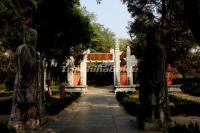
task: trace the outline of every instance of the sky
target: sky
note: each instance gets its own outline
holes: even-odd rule
[[[97,17],[97,23],[99,23],[103,25],[107,28],[108,28],[113,32],[114,32],[117,38],[130,38],[128,33],[127,25],[128,27],[128,21],[131,21],[131,16],[127,10],[127,9],[126,5],[122,4],[123,3],[119,0],[102,0],[101,4],[97,4],[96,0],[80,0],[81,4],[82,7],[86,7],[87,11],[95,13]]]

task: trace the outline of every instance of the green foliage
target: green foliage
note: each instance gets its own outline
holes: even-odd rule
[[[121,38],[117,40],[119,41],[120,52],[121,51],[122,51],[126,52],[127,46],[131,45],[130,44],[130,40]]]
[[[144,34],[138,34],[136,38],[130,41],[132,50],[133,50],[133,54],[135,55],[137,59],[141,59],[144,54],[144,53],[146,46],[146,35]]]
[[[142,0],[121,0],[123,1],[123,3],[127,4],[128,10],[131,14],[134,19],[134,21],[129,23],[129,31],[132,38],[132,42],[134,49],[136,57],[141,58],[141,55],[145,49],[146,41],[145,35],[147,27],[158,27],[157,34],[158,41],[163,44],[164,44],[167,51],[167,61],[168,63],[172,63],[177,60],[178,60],[188,54],[189,49],[193,46],[194,46],[195,42],[193,37],[185,20],[184,8],[184,4],[182,0],[148,0],[150,1]]]
[[[32,17],[33,13],[36,9],[37,4],[37,0],[28,0],[30,1],[24,0],[1,0],[0,3],[0,39],[3,43],[4,47],[13,49],[14,50],[15,50],[17,46],[21,45],[23,41],[22,37],[23,33],[23,28],[22,26],[24,21]]]
[[[52,90],[53,91],[58,91],[59,89],[59,85],[53,85],[51,86]]]
[[[41,52],[43,57],[48,57],[48,59],[54,58],[61,62],[62,62],[63,56],[69,55],[69,51],[70,47],[81,44],[85,45],[89,43],[93,34],[93,29],[90,23],[90,18],[80,7],[79,0],[61,0],[57,1],[53,0],[15,0],[2,0],[0,3],[0,40],[3,44],[5,48],[10,48],[15,51],[16,47],[23,43],[23,22],[30,18],[33,18],[33,28],[36,28],[38,31],[38,44],[37,49]],[[81,48],[84,49],[84,47]]]
[[[4,84],[0,84],[0,91],[5,91],[6,89],[5,85]]]
[[[185,79],[183,85],[181,86],[181,90],[185,93],[187,93],[194,96],[200,96],[200,82],[199,81],[200,79],[196,78],[196,80],[192,81],[191,80],[187,81],[187,79]]]
[[[83,44],[83,46],[87,44],[91,41],[91,37],[93,36],[93,30],[91,25],[89,16],[82,11],[79,4],[79,0],[74,1],[66,0],[61,0],[57,1],[53,0],[42,0],[39,4],[37,12],[37,14],[34,19],[34,23],[39,26],[38,49],[39,51],[44,54],[45,57],[52,58],[53,58],[59,61],[57,62],[62,62],[69,53],[70,47],[81,44]],[[86,47],[82,47],[83,50]]]
[[[0,84],[3,84],[6,88],[8,90],[13,90],[14,88],[15,70],[15,67],[13,55],[13,52],[9,49],[5,51],[4,51],[2,47],[2,50],[0,45],[0,76],[1,74],[0,79]]]
[[[90,46],[91,50],[95,52],[102,52],[106,51],[106,52],[110,50],[112,48],[114,48],[115,42],[115,34],[109,30],[110,29],[104,27],[104,26],[97,23],[94,23],[92,24],[94,32],[94,36],[91,41]]]
[[[94,23],[96,22],[97,18],[96,14],[92,12],[88,12],[86,8],[87,7],[82,7],[81,10],[84,15],[88,17],[89,17],[91,22]]]
[[[114,47],[115,43],[115,34],[111,31],[109,30],[111,29],[106,28],[102,25],[98,23],[96,23],[96,15],[93,13],[88,12],[85,8],[82,8],[82,12],[87,16],[89,17],[89,18],[92,23],[91,24],[93,31],[93,35],[91,39],[91,41],[88,46],[88,48],[89,48],[94,52],[103,52],[107,51],[106,52],[110,50],[110,49]]]
[[[116,97],[121,104],[125,107],[126,111],[132,115],[134,115],[134,116],[138,114],[139,110],[139,99],[137,98],[129,97],[134,93],[130,92],[117,92]]]
[[[65,98],[61,100],[61,99],[54,98],[49,96],[48,94],[47,99],[45,102],[45,106],[46,110],[49,115],[54,115],[58,113],[68,106],[69,105],[75,100],[79,97],[80,97],[81,94],[79,92],[75,93],[76,92],[69,94],[68,94]]]
[[[41,56],[47,58],[47,62],[53,59],[57,60],[58,66],[62,65],[63,61],[67,58],[64,58],[69,55],[69,51],[72,46],[81,46],[80,48],[76,49],[76,53],[75,57],[82,54],[82,50],[86,48],[86,45],[90,42],[93,35],[93,28],[91,24],[90,16],[83,11],[80,7],[79,0],[58,0],[60,1],[52,0],[0,0],[0,43],[3,43],[3,47],[6,49],[11,48],[14,52],[17,47],[23,43],[23,23],[31,18],[33,21],[32,27],[38,31],[38,36],[37,51],[41,52]],[[0,83],[5,82],[7,89],[13,89],[13,70],[9,76],[8,76],[10,72],[0,66],[0,72],[1,76],[0,79]]]
[[[178,96],[169,95],[169,99],[170,103],[172,103],[175,105],[170,105],[170,113],[172,116],[181,115],[186,115],[199,116],[200,112],[200,103],[193,101],[177,97]],[[133,115],[137,115],[139,110],[140,105],[138,97],[135,97],[133,96],[137,94],[134,94],[123,92],[118,92],[116,95],[116,97],[118,100],[125,108],[129,113]]]
[[[172,65],[176,67],[183,76],[184,78],[188,77],[186,78],[199,78],[200,76],[200,67],[199,69],[200,63],[200,55],[197,51],[197,53],[190,53],[185,57],[180,60],[177,61]]]
[[[190,30],[186,20],[185,21],[184,6],[184,2],[181,0],[174,1],[172,0],[166,0],[166,9],[165,26],[163,29],[163,37],[167,38],[166,39],[162,39],[163,42],[166,41],[165,45],[166,45],[168,60],[169,63],[173,63],[174,61],[179,60],[189,54],[189,51],[196,43]]]

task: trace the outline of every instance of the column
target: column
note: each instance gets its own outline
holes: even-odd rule
[[[72,56],[70,56],[67,62],[69,63],[67,63],[68,73],[67,77],[68,79],[68,85],[70,86],[74,86],[74,57]]]
[[[44,82],[43,80],[44,84],[43,83],[44,87],[44,90],[47,91],[48,91],[46,80],[47,80],[47,75],[46,66],[47,68],[46,58],[43,59],[43,63],[44,77]]]
[[[113,73],[113,84],[115,87],[115,49],[113,48],[114,49],[110,49],[110,53],[112,54],[112,62],[111,60],[113,67],[112,71]]]
[[[73,70],[70,70],[70,72],[68,72],[69,83],[68,81],[69,85],[70,86],[74,86],[74,82],[73,84],[74,79]]]
[[[127,69],[127,73],[128,81],[128,85],[133,85],[133,74],[132,65],[131,61],[132,63],[131,58],[131,51],[129,46],[127,46],[126,57],[127,63],[127,67],[126,65]]]
[[[84,51],[83,56],[84,56],[82,62],[81,60],[80,69],[80,76],[81,80],[80,78],[81,84],[81,85],[86,86],[87,84],[87,54],[91,53],[90,52],[89,48],[88,50]]]
[[[116,41],[115,48],[115,52],[114,57],[115,55],[114,62],[114,85],[120,85],[120,56],[119,43],[117,39]]]

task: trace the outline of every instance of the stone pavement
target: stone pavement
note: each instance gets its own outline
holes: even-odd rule
[[[117,101],[113,92],[113,87],[98,87],[94,88],[90,88],[88,92],[84,95],[82,96],[76,101],[66,108],[64,110],[54,117],[51,120],[48,124],[43,127],[42,132],[49,133],[137,133],[139,132],[136,127],[136,118],[127,114]]]

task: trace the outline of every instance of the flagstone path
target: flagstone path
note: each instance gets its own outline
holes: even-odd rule
[[[113,88],[111,87],[98,87],[94,88],[90,88],[88,92],[82,96],[76,101],[66,108],[52,119],[43,129],[42,132],[51,133],[137,133],[139,132],[136,127],[136,121],[135,117],[129,115],[125,112],[123,108],[117,101],[113,92]]]

